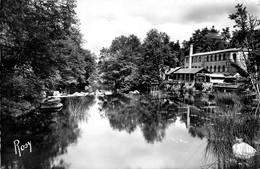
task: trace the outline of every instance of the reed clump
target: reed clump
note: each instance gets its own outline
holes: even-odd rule
[[[260,117],[255,115],[251,112],[245,111],[243,107],[248,106],[254,107],[254,102],[246,103],[245,104],[243,96],[239,95],[236,93],[215,93],[214,101],[217,103],[216,112],[212,118],[210,125],[207,125],[207,133],[208,143],[206,149],[206,156],[210,154],[214,156],[217,160],[219,166],[223,168],[232,168],[234,163],[237,164],[237,159],[234,155],[232,151],[232,147],[235,143],[236,138],[240,138],[246,143],[254,147],[259,152],[258,144],[260,127]],[[248,168],[253,168],[258,165],[260,161],[259,154],[258,154],[252,158],[246,161]]]
[[[219,92],[215,94],[215,100],[217,105],[220,106],[224,105],[235,106],[237,103],[238,105],[240,101],[240,97],[235,93],[223,93]]]
[[[94,104],[94,96],[90,96],[86,97],[80,97],[70,98],[66,100],[66,109],[70,116],[79,117],[77,118],[83,120],[86,116],[90,106]]]

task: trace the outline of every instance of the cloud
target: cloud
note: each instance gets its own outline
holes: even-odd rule
[[[237,1],[213,1],[209,3],[209,0],[206,4],[206,2],[204,3],[194,4],[187,9],[187,11],[182,19],[183,23],[194,23],[211,22],[215,21],[216,22],[221,22],[221,20],[223,20],[228,19],[229,15],[236,12],[236,8],[235,7],[237,3],[235,2]],[[245,6],[246,6],[249,13],[255,14],[259,13],[259,8],[254,3],[250,3],[246,1],[244,1]]]
[[[159,31],[167,33],[174,41],[180,40],[181,43],[184,39],[188,40],[196,29],[201,29],[205,27],[210,27],[214,25],[219,30],[226,27],[233,27],[234,22],[229,19],[228,15],[236,11],[235,6],[238,3],[242,3],[247,7],[248,11],[256,16],[260,16],[260,6],[257,6],[257,2],[246,0],[216,0],[212,1],[206,0],[108,0],[78,0],[78,6],[76,10],[78,18],[81,24],[80,26],[83,37],[87,42],[83,46],[98,54],[102,47],[109,47],[114,38],[123,35],[127,36],[133,34],[137,36],[142,40],[145,38],[147,32],[151,29],[155,28]]]
[[[198,23],[214,21],[218,20],[220,18],[227,18],[228,16],[228,12],[226,11],[230,11],[232,8],[232,6],[231,5],[219,4],[207,4],[205,5],[199,5],[192,9],[193,10],[188,10],[188,11],[184,16],[182,19],[183,21],[183,23]]]

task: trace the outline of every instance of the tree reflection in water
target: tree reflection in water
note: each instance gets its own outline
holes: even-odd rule
[[[213,154],[217,160],[215,168],[225,168],[229,169],[238,168],[245,168],[256,169],[260,168],[260,130],[260,117],[255,115],[253,107],[257,105],[252,99],[251,106],[251,111],[248,111],[248,105],[244,106],[243,98],[239,100],[237,96],[222,96],[226,94],[217,94],[216,101],[218,106],[215,113],[212,116],[211,122],[207,126],[207,134],[208,142],[206,150],[206,156]],[[235,143],[236,138],[242,138],[244,142],[250,145],[255,148],[258,153],[253,157],[249,159],[245,160],[239,159],[233,155],[232,147]],[[225,95],[230,95],[229,93]]]
[[[165,136],[165,131],[168,125],[172,123],[176,120],[176,114],[172,107],[168,105],[164,104],[164,100],[154,100],[148,96],[144,95],[133,96],[133,95],[129,96],[118,95],[114,96],[110,96],[98,97],[101,101],[101,113],[109,119],[110,124],[112,128],[120,131],[124,130],[130,134],[134,131],[139,127],[143,133],[145,139],[148,143],[161,142]]]
[[[57,169],[65,169],[71,166],[64,161],[55,161],[56,157],[67,152],[67,147],[71,144],[76,142],[79,136],[80,132],[77,123],[82,120],[86,119],[87,111],[90,105],[94,104],[94,96],[89,97],[80,98],[71,98],[66,100],[64,105],[65,105],[63,110],[57,113],[42,113],[32,112],[15,120],[9,119],[4,120],[2,126],[2,140],[1,144],[2,146],[1,155],[2,168],[15,169],[21,168],[28,169],[50,169],[48,168]],[[19,139],[22,144],[31,140],[32,148],[32,152],[26,151],[22,152],[21,158],[14,154],[14,149],[13,140]]]

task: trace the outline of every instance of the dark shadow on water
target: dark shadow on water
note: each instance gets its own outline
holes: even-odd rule
[[[2,167],[5,168],[18,169],[22,168],[27,169],[67,169],[70,165],[65,162],[67,161],[55,161],[57,156],[61,155],[67,152],[67,147],[71,144],[75,144],[80,134],[80,130],[78,127],[78,121],[87,121],[88,107],[94,103],[94,95],[93,97],[71,98],[64,101],[64,107],[62,111],[54,113],[32,112],[24,116],[22,116],[16,119],[4,119],[2,124],[1,157]],[[14,142],[17,138],[20,142],[20,144],[24,144],[27,142],[31,141],[32,149],[30,153],[28,148],[21,152],[21,157],[15,155]]]

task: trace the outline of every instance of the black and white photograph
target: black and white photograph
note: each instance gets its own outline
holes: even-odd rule
[[[0,165],[0,169],[260,169],[260,0],[0,0]]]

